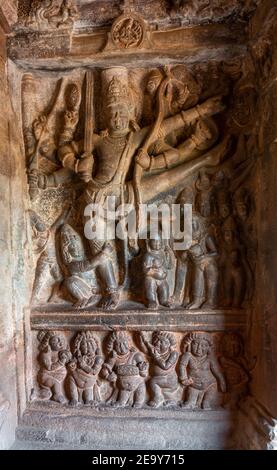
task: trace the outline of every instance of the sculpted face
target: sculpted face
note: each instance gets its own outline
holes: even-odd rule
[[[49,344],[52,350],[55,351],[59,351],[63,349],[65,349],[65,341],[63,337],[61,336],[56,335],[52,337],[51,337],[49,341]]]
[[[150,240],[150,246],[152,250],[158,251],[162,248],[162,244],[160,239],[154,239]]]
[[[68,252],[73,259],[77,260],[82,258],[82,252],[81,248],[79,244],[79,240],[77,236],[72,234],[71,236],[70,234],[69,242],[67,246],[67,248]]]
[[[82,340],[82,341],[80,345],[80,351],[82,355],[93,355],[95,354],[95,350],[93,344],[90,342],[85,341],[87,340]]]
[[[129,113],[126,105],[121,104],[117,104],[119,105],[110,106],[107,113],[108,127],[111,133],[116,134],[124,134],[128,132],[129,128]]]
[[[114,343],[114,348],[115,352],[119,355],[124,355],[128,353],[129,349],[128,339],[126,338],[119,338],[121,339],[116,339]]]
[[[247,205],[243,202],[236,202],[235,206],[235,210],[238,216],[241,220],[246,220],[248,216],[248,210]]]
[[[209,349],[209,343],[205,340],[202,339],[202,340],[197,339],[192,341],[191,346],[192,354],[197,357],[201,357],[205,356],[208,353]]]
[[[232,243],[234,239],[234,235],[232,230],[225,230],[224,233],[224,240],[227,244],[231,244]]]
[[[170,348],[170,343],[167,337],[160,336],[156,338],[153,344],[156,352],[159,354],[163,354],[167,352]]]
[[[219,214],[222,219],[224,219],[228,217],[231,213],[231,210],[228,204],[224,203],[223,203],[219,205]]]

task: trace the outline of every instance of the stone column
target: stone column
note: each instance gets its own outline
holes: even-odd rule
[[[245,432],[241,433],[244,438],[243,447],[254,449],[277,449],[277,443],[277,289],[277,38],[276,31],[277,11],[275,2],[264,2],[263,8],[259,9],[253,19],[249,49],[255,64],[258,79],[259,105],[259,114],[260,130],[259,141],[260,155],[258,163],[259,179],[259,186],[257,190],[259,197],[258,248],[258,264],[257,283],[258,299],[252,324],[252,350],[258,361],[253,371],[252,390],[253,397],[249,399],[242,405],[243,415],[241,423]]]
[[[0,381],[0,449],[9,449],[15,440],[15,430],[18,423],[18,419],[25,406],[24,385],[24,355],[23,314],[27,299],[26,276],[26,268],[28,264],[28,255],[25,249],[26,243],[26,231],[24,197],[25,192],[24,155],[21,139],[20,126],[17,118],[18,114],[13,109],[7,76],[6,44],[5,35],[8,31],[8,24],[1,9],[0,20],[0,101],[2,105],[0,117],[0,245],[1,249],[0,276]]]

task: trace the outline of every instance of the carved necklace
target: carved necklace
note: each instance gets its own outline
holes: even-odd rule
[[[104,139],[108,142],[107,143],[111,144],[114,148],[118,150],[122,150],[126,144],[127,140],[127,135],[115,137],[109,135]]]

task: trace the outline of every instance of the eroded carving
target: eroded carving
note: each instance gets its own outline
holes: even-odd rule
[[[40,366],[37,379],[40,386],[39,394],[39,398],[44,399],[51,399],[59,403],[65,403],[66,400],[63,388],[63,384],[67,373],[66,365],[70,362],[72,356],[66,344],[64,336],[53,331],[41,331],[38,335],[40,353],[38,359]]]
[[[147,307],[150,309],[157,309],[161,305],[165,307],[171,307],[169,288],[167,277],[168,273],[168,269],[172,267],[171,259],[171,255],[167,249],[162,246],[161,236],[157,234],[155,239],[149,240],[147,244],[147,251],[144,257],[143,266],[145,278],[145,295],[147,302]]]
[[[148,405],[154,408],[156,408],[162,405],[168,406],[176,404],[172,396],[177,389],[178,385],[178,380],[176,370],[176,366],[179,355],[176,349],[176,341],[174,334],[161,331],[153,331],[151,343],[143,332],[140,336],[142,347],[149,356],[152,364],[151,378],[149,383],[150,395],[151,398]]]
[[[32,399],[54,400],[59,403],[74,406],[81,405],[94,406],[133,407],[137,408],[144,407],[156,408],[169,406],[188,409],[214,409],[220,407],[235,409],[248,393],[251,371],[256,363],[256,359],[249,360],[245,355],[243,338],[240,333],[233,331],[218,333],[210,333],[197,331],[188,333],[157,331],[150,332],[134,331],[136,332],[116,331],[109,334],[99,331],[82,331],[72,335],[70,339],[67,333],[45,331],[39,333],[39,352],[38,360],[40,367],[37,378],[39,387],[38,391],[33,393]]]
[[[218,253],[214,238],[209,234],[204,220],[201,215],[195,212],[194,211],[192,219],[192,244],[190,248],[186,253],[189,265],[190,276],[189,277],[190,284],[188,288],[191,300],[187,306],[190,309],[198,309],[202,306],[208,308],[215,308],[217,304],[218,276],[219,278],[218,267]]]
[[[36,203],[45,191],[78,181],[83,194],[73,205],[78,220],[74,220],[70,236],[68,227],[63,227],[60,247],[62,262],[63,284],[78,308],[96,304],[96,295],[102,295],[98,305],[102,309],[116,309],[119,305],[121,293],[130,282],[129,260],[140,233],[148,228],[142,226],[139,204],[147,202],[180,184],[203,167],[214,169],[228,153],[230,140],[228,134],[218,145],[218,128],[212,116],[224,110],[220,97],[216,96],[194,106],[199,98],[200,89],[188,70],[166,69],[148,77],[148,87],[155,103],[153,126],[140,128],[137,121],[135,97],[130,87],[128,72],[123,66],[102,71],[103,115],[107,129],[99,134],[93,132],[93,111],[94,101],[92,94],[94,80],[90,71],[86,75],[84,139],[75,140],[80,133],[80,85],[72,80],[67,87],[65,80],[60,81],[53,97],[53,105],[48,113],[34,121],[35,148],[29,164],[29,183],[31,196]],[[115,207],[134,202],[137,220],[136,233],[125,242],[118,240],[106,240],[98,234],[92,238],[86,234],[96,229],[89,212],[84,213],[84,208],[90,204],[105,204],[109,196],[115,197]],[[206,260],[203,265],[196,267],[196,261],[191,259],[191,271],[196,278],[192,283],[197,290],[191,302],[197,309],[203,304],[210,307],[216,307],[217,274],[216,263],[211,258],[216,258],[216,249],[205,247]],[[154,281],[153,274],[147,277],[145,303],[157,304],[157,289],[160,297],[159,304],[171,306],[170,291],[166,277]],[[62,111],[63,120],[55,140],[50,140],[49,123],[53,121],[63,100],[66,108]],[[58,167],[42,171],[41,154],[45,139],[53,160]],[[205,189],[205,179],[203,171],[196,185],[203,200],[211,199],[210,189]],[[80,237],[73,235],[74,223],[78,225]],[[207,218],[212,209],[204,209],[201,202],[201,210]],[[160,262],[165,270],[164,256],[160,249]],[[206,242],[213,239],[211,234],[206,233]],[[96,224],[105,225],[106,221],[100,218]],[[149,250],[144,259],[151,258]],[[205,283],[205,293],[200,291]],[[85,228],[85,239],[81,234]],[[137,246],[133,253],[140,251]],[[198,242],[204,246],[204,241]],[[186,82],[182,83],[181,76]]]
[[[184,344],[184,352],[181,357],[180,364],[179,380],[185,387],[185,399],[182,407],[189,409],[193,409],[199,407],[205,409],[214,408],[218,403],[218,383],[222,392],[226,392],[226,384],[218,362],[216,358],[211,352],[212,343],[208,334],[198,333],[188,334],[185,339]]]
[[[108,359],[104,364],[102,370],[102,376],[113,385],[113,393],[107,402],[114,406],[119,407],[129,405],[139,409],[144,403],[146,390],[145,379],[148,373],[148,365],[140,352],[131,345],[130,338],[125,332],[118,331],[111,334],[107,343],[107,351],[109,355]]]
[[[75,0],[33,0],[31,6],[30,10],[29,15],[26,21],[26,26],[38,30],[61,29],[72,28],[74,21],[78,16],[78,12]]]
[[[70,403],[70,405],[74,406],[80,403],[92,405],[99,403],[101,399],[98,388],[98,383],[97,379],[103,363],[104,359],[101,354],[98,339],[89,331],[78,333],[73,343],[73,360],[69,362],[68,367],[69,371],[68,384]]]

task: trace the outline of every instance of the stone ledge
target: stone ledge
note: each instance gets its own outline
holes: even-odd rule
[[[50,403],[37,402],[29,405],[23,416],[17,431],[17,448],[24,448],[28,442],[35,442],[40,446],[46,447],[61,446],[60,448],[99,449],[185,449],[226,449],[234,448],[234,438],[237,414],[222,409],[210,411],[206,410],[190,411],[173,408],[153,410],[145,408],[137,410],[129,409],[114,409],[108,406],[97,409],[89,407],[73,408]]]
[[[49,308],[32,309],[30,320],[31,322],[31,328],[35,330],[46,329],[63,329],[76,330],[93,328],[95,330],[109,330],[115,327],[124,328],[128,327],[129,330],[142,330],[165,329],[169,331],[193,331],[197,330],[212,331],[224,331],[227,329],[242,329],[245,327],[249,311],[245,310],[173,310],[164,309],[157,312],[153,311],[146,311],[142,309],[132,310],[117,310],[113,312],[104,312],[100,310],[96,310],[92,311],[84,310],[77,312],[71,308],[61,308],[52,312]]]

